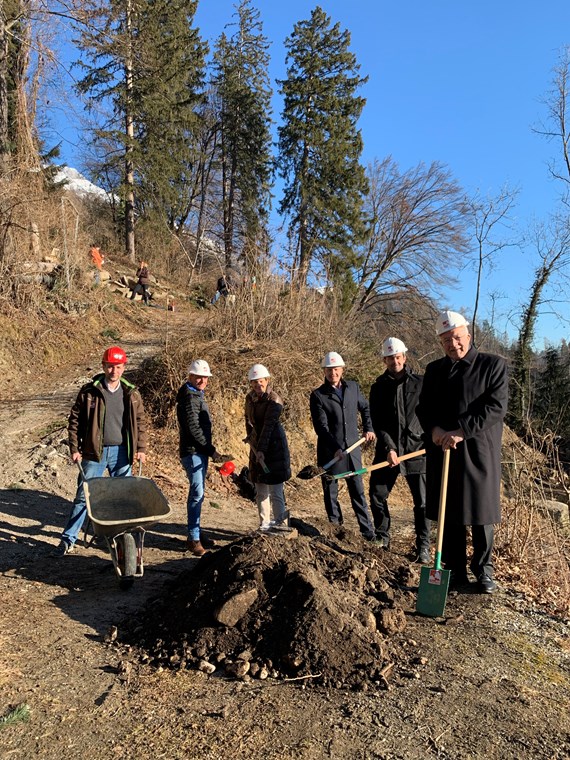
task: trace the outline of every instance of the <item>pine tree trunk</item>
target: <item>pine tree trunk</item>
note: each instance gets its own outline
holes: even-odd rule
[[[132,107],[133,79],[132,22],[132,5],[131,0],[127,0],[126,19],[128,46],[125,68],[126,92],[126,125],[127,143],[125,159],[125,182],[126,186],[125,203],[125,233],[126,255],[132,262],[136,262],[134,219],[134,171],[132,158],[134,137],[134,129]]]
[[[0,175],[4,173],[5,166],[7,162],[9,152],[8,119],[8,89],[7,85],[8,71],[8,40],[3,0],[0,0]]]

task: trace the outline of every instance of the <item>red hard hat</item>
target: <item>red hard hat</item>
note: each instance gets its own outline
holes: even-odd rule
[[[219,470],[220,474],[227,477],[232,474],[235,470],[235,465],[233,461],[228,461],[223,463]]]
[[[127,363],[127,357],[125,351],[121,348],[117,346],[113,346],[104,351],[102,362],[114,365]]]

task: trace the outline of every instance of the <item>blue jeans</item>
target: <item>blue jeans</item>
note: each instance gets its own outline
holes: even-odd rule
[[[200,523],[201,511],[205,493],[205,484],[208,462],[208,457],[200,454],[194,453],[181,458],[181,463],[186,472],[190,485],[187,501],[188,529],[188,536],[189,540],[197,541],[200,540]]]
[[[101,461],[99,462],[83,459],[81,463],[86,480],[104,476],[106,469],[111,477],[125,477],[131,475],[131,466],[128,460],[127,449],[125,445],[119,446],[104,446]],[[69,519],[61,538],[71,545],[75,544],[86,516],[86,503],[83,485],[83,478],[80,472],[78,479],[78,487]]]

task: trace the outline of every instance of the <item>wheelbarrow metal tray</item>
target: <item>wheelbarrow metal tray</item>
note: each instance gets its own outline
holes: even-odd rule
[[[83,481],[88,515],[92,522],[95,535],[110,537],[138,527],[147,528],[170,515],[171,509],[166,498],[152,479],[134,476],[121,478],[101,477]]]

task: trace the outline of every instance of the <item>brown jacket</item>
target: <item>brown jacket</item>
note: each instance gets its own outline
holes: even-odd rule
[[[100,374],[81,388],[69,416],[68,433],[71,454],[79,452],[86,460],[100,461],[103,449],[103,435],[105,412],[105,403],[101,387],[105,375]],[[147,443],[146,422],[142,399],[136,387],[122,377],[121,382],[123,389],[125,410],[123,423],[129,460],[132,465],[136,453],[145,452]]]

